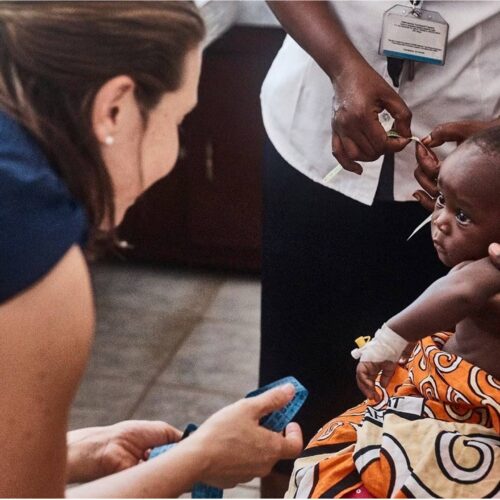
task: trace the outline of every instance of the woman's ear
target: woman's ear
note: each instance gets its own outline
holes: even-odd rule
[[[140,117],[140,115],[134,93],[135,87],[135,83],[129,76],[121,75],[108,80],[98,91],[94,99],[91,116],[92,122],[92,127],[98,141],[104,145],[112,145],[122,132],[124,127],[131,125],[130,119],[134,117]]]

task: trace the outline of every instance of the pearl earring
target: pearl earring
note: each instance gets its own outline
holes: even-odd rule
[[[114,137],[110,135],[107,135],[104,140],[104,143],[109,146],[114,144]]]

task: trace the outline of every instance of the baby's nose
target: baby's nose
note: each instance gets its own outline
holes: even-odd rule
[[[434,225],[443,233],[445,234],[449,234],[451,230],[451,224],[449,218],[444,210],[437,214],[433,221]]]

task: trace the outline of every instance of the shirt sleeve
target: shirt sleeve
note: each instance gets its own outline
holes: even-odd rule
[[[46,275],[74,244],[84,244],[87,224],[84,209],[71,196],[66,186],[50,167],[46,159],[37,152],[29,149],[21,151],[12,148],[7,151],[0,146],[0,304],[29,287]]]

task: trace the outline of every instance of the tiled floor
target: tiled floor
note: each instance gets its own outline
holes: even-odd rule
[[[257,377],[260,307],[260,284],[257,277],[194,271],[139,265],[101,263],[92,267],[96,296],[97,318],[97,333],[90,363],[76,399],[71,416],[71,428],[108,424],[130,418],[163,419],[182,429],[188,422],[201,423],[213,412],[257,387]],[[225,498],[259,498],[259,481],[255,481],[224,492]]]

